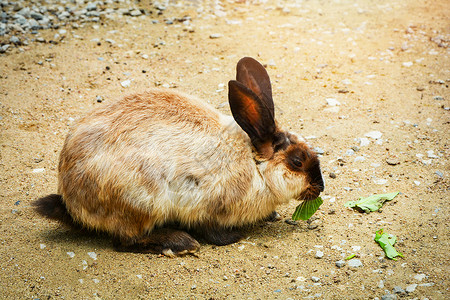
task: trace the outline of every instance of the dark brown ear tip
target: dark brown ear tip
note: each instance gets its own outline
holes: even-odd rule
[[[230,80],[228,83],[228,87],[231,88],[235,88],[239,82],[235,80]]]
[[[251,57],[244,57],[240,59],[238,63],[249,61],[255,62],[254,61],[258,62],[255,60],[257,59],[255,59]]]
[[[252,64],[256,64],[262,66],[262,64],[255,59],[251,57],[244,57],[239,60],[237,65],[238,67],[242,65]]]

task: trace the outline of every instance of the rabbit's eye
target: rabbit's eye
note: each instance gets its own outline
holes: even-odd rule
[[[297,168],[299,168],[299,169],[303,167],[303,163],[301,159],[297,157],[295,157],[291,159],[292,165]]]

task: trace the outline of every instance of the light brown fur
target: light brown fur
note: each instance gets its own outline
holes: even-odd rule
[[[90,229],[108,232],[120,240],[120,248],[127,249],[134,244],[145,250],[145,243],[153,243],[159,239],[149,235],[156,228],[175,223],[184,228],[203,231],[208,239],[218,244],[224,244],[236,241],[240,236],[228,230],[261,220],[272,213],[277,205],[302,196],[317,196],[323,188],[317,156],[293,135],[279,129],[273,121],[273,107],[269,78],[262,66],[251,58],[244,62],[239,68],[250,68],[243,78],[250,81],[264,100],[240,83],[229,82],[234,88],[235,94],[230,94],[234,117],[245,123],[247,107],[253,107],[248,115],[251,121],[259,124],[258,135],[252,135],[253,125],[245,125],[245,131],[230,117],[222,114],[201,100],[172,90],[152,89],[143,93],[129,96],[94,111],[78,121],[69,132],[60,155],[58,192],[68,212],[75,222]],[[189,253],[197,249],[198,243],[181,231],[159,230],[158,236],[166,234],[165,244],[153,248],[167,251],[165,247],[174,247],[182,253]],[[260,87],[254,85],[257,79],[265,83]],[[244,99],[241,104],[236,96],[242,94]],[[174,246],[172,242],[177,240],[182,241]],[[295,162],[300,156],[302,163]],[[53,195],[49,200],[59,199]]]

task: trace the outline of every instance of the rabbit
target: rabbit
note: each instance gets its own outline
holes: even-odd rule
[[[142,93],[129,96],[95,110],[77,122],[68,133],[60,155],[57,193],[35,200],[35,209],[42,215],[72,226],[110,234],[116,251],[155,253],[171,256],[193,254],[200,249],[198,238],[215,245],[225,245],[237,242],[244,237],[243,228],[273,215],[277,206],[292,200],[313,200],[325,189],[318,157],[296,134],[283,131],[275,121],[270,78],[265,68],[253,58],[245,57],[238,62],[236,80],[229,81],[229,101],[232,117],[223,114],[203,101],[179,92],[155,88]]]

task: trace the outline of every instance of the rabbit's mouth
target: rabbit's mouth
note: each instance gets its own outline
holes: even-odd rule
[[[302,201],[303,200],[313,200],[317,198],[324,189],[324,185],[322,180],[320,183],[308,185],[310,186],[302,192],[297,199],[298,200]]]
[[[297,200],[301,201],[306,200],[313,200],[317,198],[320,194],[320,192],[318,189],[317,191],[314,189],[308,189],[301,193],[299,197],[297,197]]]

